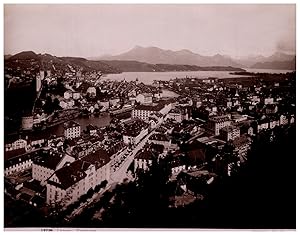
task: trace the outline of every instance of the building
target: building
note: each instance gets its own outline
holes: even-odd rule
[[[291,115],[290,118],[290,124],[291,124],[295,123],[295,119],[294,115]]]
[[[151,151],[147,150],[141,150],[136,156],[134,159],[134,169],[136,173],[137,169],[141,169],[145,171],[149,169],[149,166],[151,166],[154,158],[155,158],[155,156]]]
[[[60,99],[60,103],[59,104],[61,108],[66,109],[71,109],[75,104],[74,100],[72,98],[68,99],[62,98],[64,99]]]
[[[46,71],[47,77],[51,77],[51,70],[48,70]]]
[[[189,193],[195,196],[201,194],[205,193],[206,190],[208,185],[212,184],[215,179],[217,176],[216,174],[200,168],[201,169],[192,169],[184,171],[182,171],[177,177],[179,183],[182,184],[182,188]]]
[[[272,98],[266,98],[264,99],[264,103],[265,105],[269,104],[273,104],[274,103],[274,99]]]
[[[33,160],[32,167],[32,178],[36,180],[41,182],[41,185],[45,185],[47,180],[50,178],[55,171],[63,167],[65,164],[70,163],[75,161],[75,158],[72,157],[66,154],[60,154],[56,152],[51,152],[47,151],[45,152],[41,152],[38,157]]]
[[[40,75],[37,75],[36,78],[36,92],[39,92],[41,89],[42,84],[42,80]]]
[[[76,138],[80,137],[81,133],[81,129],[80,125],[76,122],[72,121],[70,121],[64,124],[64,134],[65,138],[70,139]]]
[[[72,96],[72,91],[70,90],[68,90],[64,92],[64,99],[68,99],[72,98],[73,94]]]
[[[251,146],[251,140],[246,135],[242,135],[242,136],[235,138],[232,143],[234,148],[234,152],[236,152],[238,156],[239,156],[242,161],[244,157],[245,158]]]
[[[11,158],[6,158],[8,159],[4,161],[4,175],[7,176],[23,171],[27,169],[31,168],[33,159],[35,158],[36,154],[39,154],[39,150],[38,152],[22,154]]]
[[[247,120],[248,118],[248,116],[246,115],[241,115],[237,113],[235,113],[231,115],[231,117],[232,121],[237,122],[242,122]]]
[[[151,104],[152,102],[152,94],[150,93],[140,93],[142,94],[138,94],[136,97],[136,101],[140,103],[141,104]]]
[[[129,123],[126,124],[124,133],[123,134],[123,140],[125,144],[130,145],[137,145],[148,133],[148,124],[144,122],[141,120],[134,120]]]
[[[171,140],[167,135],[160,133],[156,133],[152,134],[149,138],[148,142],[151,143],[164,146],[165,149],[169,149],[171,145]]]
[[[93,136],[97,135],[97,131],[98,131],[97,127],[96,127],[91,124],[90,124],[86,127],[87,129],[87,131],[89,135]]]
[[[170,111],[168,114],[167,118],[170,119],[175,120],[175,121],[180,123],[181,122],[188,119],[188,114],[186,110],[184,110],[177,108],[175,108],[171,110]]]
[[[45,76],[45,71],[41,70],[39,75],[42,82],[44,80]]]
[[[261,132],[262,130],[269,129],[269,121],[266,117],[265,119],[258,120],[257,123],[257,133]]]
[[[177,176],[181,171],[186,170],[186,162],[180,156],[173,156],[170,158],[169,158],[166,160],[169,168],[171,169],[171,178],[173,178]]]
[[[280,125],[280,120],[278,119],[271,119],[269,124],[269,128],[271,129],[275,128],[275,127]]]
[[[27,140],[20,138],[18,139],[17,139],[9,143],[6,143],[5,146],[5,151],[13,151],[19,149],[25,148],[26,150],[27,144]]]
[[[132,111],[132,118],[136,118],[141,119],[145,121],[148,121],[151,114],[155,114],[159,112],[160,113],[164,115],[168,113],[171,109],[172,108],[172,104],[171,103],[163,102],[163,101],[156,104],[148,105],[139,105],[135,107]]]
[[[80,92],[73,92],[73,99],[76,100],[80,99],[81,97],[81,96]]]
[[[278,106],[275,104],[267,104],[265,108],[265,113],[268,114],[274,114],[278,112]]]
[[[96,96],[96,88],[94,87],[90,87],[88,88],[86,93],[92,96]]]
[[[47,180],[46,189],[47,187],[46,200],[47,205],[58,204],[66,206],[76,201],[83,195],[87,193],[91,188],[95,188],[95,186],[101,184],[104,180],[109,181],[110,173],[110,159],[106,151],[99,149],[98,151],[94,152],[87,156],[81,159],[75,161],[55,171],[53,175]]]
[[[221,129],[220,128],[219,134],[220,132],[220,138],[225,141],[233,140],[238,137],[240,136],[240,128],[237,127],[233,125],[229,126],[227,126]]]
[[[112,98],[109,100],[109,105],[112,107],[117,106],[120,101],[120,98],[116,97]]]
[[[106,111],[109,107],[109,101],[107,100],[102,100],[100,101],[99,102],[99,106],[102,107],[100,111]]]
[[[33,115],[29,114],[30,115],[26,115],[22,117],[22,129],[25,130],[31,130],[33,127]]]
[[[287,125],[289,121],[288,120],[287,116],[283,115],[280,115],[280,120],[279,118],[280,124],[281,125]]]
[[[220,116],[217,116],[209,118],[207,126],[208,129],[213,132],[216,136],[220,134],[220,129],[225,128],[223,127],[230,126],[231,124],[230,115],[224,115]]]

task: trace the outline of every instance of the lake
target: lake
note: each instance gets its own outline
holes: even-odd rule
[[[162,80],[167,81],[176,78],[191,77],[206,78],[210,77],[225,78],[229,78],[234,77],[239,75],[231,75],[229,71],[189,71],[185,72],[126,72],[119,74],[110,74],[103,78],[104,79],[115,80],[120,81],[124,79],[124,78],[128,81],[134,81],[137,77],[140,82],[144,82],[146,84],[151,84],[155,80]],[[90,124],[100,127],[109,126],[111,119],[110,114],[106,113],[96,117],[79,117],[73,120],[80,124],[82,130],[85,130],[87,125]],[[63,135],[64,131],[63,124],[59,124],[41,132],[49,132],[58,136]],[[248,72],[257,72],[264,73],[262,72],[271,73],[281,73],[292,72],[289,70],[281,70],[259,69],[247,69]],[[179,95],[169,90],[164,89],[162,92],[162,97],[176,97]]]
[[[171,79],[189,77],[206,78],[210,77],[223,78],[230,78],[238,76],[241,77],[240,75],[235,75],[229,74],[233,72],[231,71],[176,71],[172,72],[124,72],[120,74],[109,74],[102,78],[108,80],[113,80],[120,81],[125,79],[127,81],[135,81],[137,78],[139,82],[143,82],[145,84],[152,84],[154,80],[157,80],[168,81]],[[257,72],[264,73],[262,72],[271,73],[281,73],[292,72],[289,70],[281,70],[261,69],[245,69],[249,72]]]

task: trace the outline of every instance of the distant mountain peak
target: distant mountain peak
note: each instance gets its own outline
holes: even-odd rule
[[[176,52],[179,52],[189,54],[196,54],[191,51],[187,49],[182,49]]]
[[[144,47],[137,45],[136,45],[131,49],[143,49]]]
[[[226,57],[222,55],[218,53],[216,54],[212,57],[218,58],[222,58]]]
[[[230,57],[224,56],[220,54],[213,56],[203,56],[193,52],[187,49],[177,50],[179,51],[160,49],[162,48],[152,46],[148,47],[135,46],[134,48],[124,53],[114,56],[103,56],[98,59],[103,60],[118,60],[137,61],[152,64],[175,64],[179,65],[180,64],[202,66],[225,66],[242,67],[242,65],[233,61]]]
[[[38,57],[38,56],[35,52],[31,51],[23,51],[14,55],[9,58],[10,60],[27,59],[34,59]]]

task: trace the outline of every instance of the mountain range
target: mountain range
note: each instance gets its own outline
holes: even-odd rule
[[[101,71],[103,73],[121,73],[122,71],[117,68],[111,66],[100,61],[93,61],[78,57],[58,57],[48,54],[37,54],[32,51],[24,51],[17,54],[8,56],[4,56],[5,60],[4,61],[5,68],[19,69],[24,69],[33,68],[37,70],[43,69],[48,70],[48,69],[53,70],[57,70],[66,72],[70,72],[73,69],[74,70],[82,69],[83,72]]]
[[[208,66],[229,66],[241,68],[250,68],[283,69],[295,69],[295,55],[291,55],[283,53],[277,52],[270,56],[266,57],[261,55],[244,57],[237,59],[231,58],[230,56],[218,54],[211,56],[203,56],[186,49],[180,50],[178,51],[166,50],[156,47],[146,47],[136,46],[127,52],[114,56],[110,55],[106,55],[102,56],[89,58],[89,59],[94,60],[103,61],[101,60],[112,61],[118,61],[116,60],[125,61],[137,61],[152,64],[166,64],[185,65]]]
[[[262,56],[251,56],[234,59],[229,56],[219,54],[212,56],[203,56],[186,49],[176,51],[168,50],[164,50],[157,47],[143,47],[137,46],[132,49],[122,54],[114,56],[107,55],[105,56],[89,58],[71,57],[59,57],[48,54],[37,54],[32,51],[26,51],[13,55],[4,55],[4,62],[5,68],[16,68],[24,69],[30,66],[36,69],[42,68],[66,71],[71,71],[70,66],[74,69],[82,69],[83,72],[98,71],[105,73],[138,72],[147,72],[186,71],[246,71],[241,68],[248,68],[296,70],[296,56],[277,52],[268,57]]]
[[[245,71],[244,69],[228,66],[202,66],[182,64],[152,64],[143,62],[127,60],[89,60],[85,58],[75,57],[58,57],[48,54],[37,54],[32,51],[25,51],[17,54],[4,56],[4,62],[5,68],[11,68],[13,72],[19,69],[26,70],[29,68],[36,70],[44,69],[47,70],[56,70],[66,72],[72,72],[80,69],[84,72],[101,71],[99,72],[108,74],[110,73],[133,72],[156,72],[179,71]]]

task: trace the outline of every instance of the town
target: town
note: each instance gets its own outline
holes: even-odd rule
[[[269,133],[269,141],[273,141],[279,129],[286,129],[295,126],[295,72],[283,74],[262,74],[256,73],[225,79],[212,78],[200,79],[193,77],[175,78],[168,81],[155,80],[151,86],[138,81],[117,81],[107,80],[100,71],[84,71],[80,68],[67,67],[67,72],[54,67],[38,71],[34,64],[29,67],[6,71],[5,78],[5,90],[30,84],[33,93],[31,101],[19,114],[20,122],[17,130],[6,132],[5,139],[4,186],[6,199],[14,212],[13,218],[6,218],[8,225],[15,225],[13,221],[26,216],[26,210],[37,212],[49,221],[53,220],[59,226],[71,224],[87,211],[91,211],[90,218],[101,223],[111,206],[102,206],[101,201],[105,200],[113,206],[118,199],[120,188],[132,184],[139,185],[141,180],[154,169],[164,171],[160,175],[162,184],[156,186],[163,192],[167,190],[167,207],[172,208],[180,208],[198,200],[203,200],[207,195],[206,191],[216,183],[239,172],[246,163],[254,141],[265,133]],[[107,122],[100,126],[88,122],[91,118],[98,120],[110,118]],[[76,119],[82,117],[86,119],[87,125],[79,124]],[[62,128],[61,132],[52,132],[52,128],[60,124]],[[21,206],[26,209],[20,212],[12,208]],[[173,95],[169,96],[162,95],[167,91]]]

